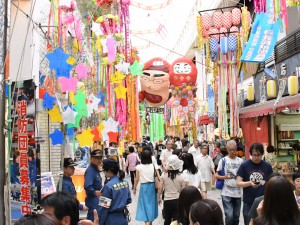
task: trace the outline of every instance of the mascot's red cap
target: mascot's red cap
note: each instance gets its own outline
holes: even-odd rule
[[[157,57],[158,58],[154,58],[146,62],[144,66],[143,70],[155,70],[162,71],[166,73],[169,73],[170,69],[170,64],[168,62],[161,58]]]

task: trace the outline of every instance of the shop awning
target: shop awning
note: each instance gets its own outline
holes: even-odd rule
[[[214,123],[214,120],[208,117],[208,115],[202,115],[204,116],[200,116],[199,119],[200,120],[199,125],[201,126],[202,125],[206,125],[212,123]]]
[[[270,100],[262,104],[256,104],[246,107],[240,109],[239,112],[240,118],[245,118],[261,116],[280,112],[287,108],[292,109],[290,110],[295,110],[300,108],[300,94],[296,95],[283,97],[279,99],[278,103],[274,109],[274,107],[275,101],[276,103],[276,99]]]

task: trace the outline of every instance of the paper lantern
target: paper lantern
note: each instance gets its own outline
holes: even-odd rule
[[[229,51],[233,52],[237,50],[237,37],[234,35],[230,35],[228,38],[228,47]]]
[[[208,36],[209,34],[210,38],[214,38],[218,41],[216,42],[219,42],[220,35],[218,34],[220,33],[218,29],[214,28],[211,28],[209,31]]]
[[[233,25],[230,29],[230,32],[234,32],[232,33],[230,34],[232,35],[237,35],[239,31],[238,27],[234,26]]]
[[[298,94],[299,86],[298,77],[293,75],[291,75],[290,77],[289,75],[288,82],[288,92],[290,96],[292,96]]]
[[[253,101],[254,99],[254,87],[251,85],[249,85],[247,89],[247,100],[249,101]]]
[[[211,15],[208,13],[204,13],[202,17],[203,27],[204,29],[209,30],[211,28],[212,22]]]
[[[210,50],[211,60],[214,61],[218,60],[218,50],[219,52],[218,40],[215,38],[211,38],[210,41]]]
[[[270,98],[275,98],[277,96],[276,83],[274,80],[268,80],[267,83],[267,96]]]
[[[238,8],[234,8],[232,11],[232,24],[236,26],[238,26],[240,24],[241,20],[241,10]]]
[[[218,29],[220,29],[222,26],[222,17],[223,19],[222,12],[220,11],[218,11],[214,13],[214,27]]]
[[[228,53],[228,39],[225,35],[225,37],[221,37],[220,42],[220,51],[223,55]]]
[[[231,12],[227,11],[228,12],[224,12],[222,16],[223,20],[222,18],[223,22],[223,27],[227,28],[228,30],[232,25],[232,16]]]
[[[228,32],[227,34],[228,31],[227,28],[223,27],[221,28],[220,29],[220,38],[227,36]]]

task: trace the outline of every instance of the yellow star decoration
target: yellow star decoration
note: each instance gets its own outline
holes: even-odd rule
[[[55,105],[52,110],[51,110],[48,112],[50,116],[50,119],[52,123],[58,122],[59,123],[63,122],[62,116],[57,106]]]
[[[119,99],[126,99],[126,96],[127,88],[126,88],[121,84],[119,84],[118,87],[114,88],[114,90],[116,94],[116,98]]]
[[[74,64],[76,61],[77,60],[73,57],[71,56],[67,59],[67,63],[71,65],[75,65]]]
[[[103,131],[105,127],[104,126],[102,122],[101,122],[97,128],[100,134],[101,132],[102,131]]]
[[[113,83],[121,83],[122,81],[126,76],[126,75],[121,73],[121,71],[117,70],[115,73],[110,75],[110,82]]]
[[[75,104],[76,104],[75,95],[74,97],[74,92],[72,91],[70,91],[69,94],[70,103]]]
[[[84,130],[81,134],[77,135],[76,134],[76,139],[78,140],[80,147],[86,147],[84,146],[91,147],[93,144],[93,140],[94,136],[91,132],[91,128],[89,126],[88,129]]]

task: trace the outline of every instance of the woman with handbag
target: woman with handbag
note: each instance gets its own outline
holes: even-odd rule
[[[137,153],[134,152],[134,147],[130,145],[128,149],[130,153],[129,154],[127,157],[126,164],[126,168],[130,174],[132,186],[132,190],[134,187],[134,181],[136,174],[136,167],[140,162],[140,160]]]
[[[172,155],[168,158],[167,163],[167,171],[162,174],[160,184],[158,190],[158,202],[160,205],[162,201],[161,198],[161,193],[163,188],[164,190],[164,201],[163,205],[164,211],[164,218],[165,220],[164,225],[170,225],[171,221],[177,220],[177,208],[179,196],[181,191],[186,185],[186,177],[179,171],[182,171],[183,161],[180,160],[177,155]]]
[[[146,225],[151,225],[154,220],[158,217],[158,204],[156,187],[155,183],[160,179],[159,174],[157,171],[157,166],[152,163],[152,155],[151,151],[147,150],[143,150],[141,154],[141,164],[136,166],[136,176],[134,185],[133,194],[136,195],[136,190],[138,183],[141,183],[140,188],[137,207],[136,214],[136,220],[145,222]]]

